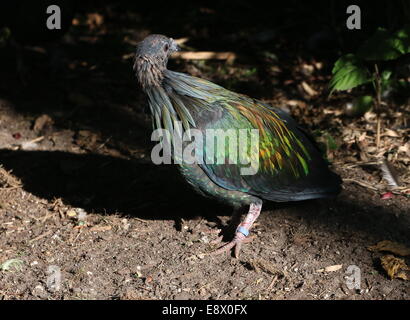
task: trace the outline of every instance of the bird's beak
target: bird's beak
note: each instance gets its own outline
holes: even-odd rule
[[[172,42],[171,49],[173,52],[177,52],[181,50],[180,46],[172,39]]]
[[[172,48],[173,52],[177,52],[181,50],[181,47],[177,44],[174,42]]]

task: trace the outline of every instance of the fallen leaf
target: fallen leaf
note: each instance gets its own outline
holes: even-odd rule
[[[37,133],[41,132],[46,129],[51,127],[52,126],[54,122],[51,117],[45,114],[43,114],[36,119],[33,128],[33,130]]]
[[[326,267],[324,269],[320,269],[316,271],[318,272],[333,272],[337,271],[341,269],[343,265],[341,264],[339,265],[334,265]]]
[[[98,135],[88,130],[79,130],[76,139],[76,143],[80,146],[84,148],[92,150],[98,147],[98,142],[97,144],[98,139]]]
[[[381,195],[381,199],[384,200],[390,199],[394,197],[394,194],[391,192],[387,192]]]
[[[87,15],[87,19],[86,23],[92,31],[99,27],[104,23],[104,16],[98,13],[88,13]]]
[[[399,137],[399,134],[397,132],[390,129],[386,129],[384,134],[385,136],[394,137]]]
[[[398,153],[406,153],[409,157],[410,155],[410,142],[408,143],[407,143],[404,145],[399,147],[398,149]]]
[[[71,217],[75,217],[77,214],[75,210],[71,209],[69,210],[68,210],[66,214],[67,214],[67,216]]]
[[[410,254],[410,248],[408,248],[402,244],[395,242],[387,240],[379,241],[376,245],[368,247],[368,250],[375,252],[376,251],[384,251],[388,252],[402,256],[409,256]]]
[[[305,109],[307,107],[306,103],[300,100],[289,100],[285,102],[287,103],[286,104],[293,107],[299,107]]]
[[[376,117],[377,117],[376,113],[369,111],[364,114],[364,115],[365,120],[370,123],[375,122]]]
[[[282,272],[275,267],[272,263],[266,260],[262,259],[252,259],[250,262],[250,264],[255,271],[258,272],[262,271],[272,275],[283,275],[283,272]]]
[[[310,96],[315,96],[319,93],[315,90],[304,81],[301,83],[302,87],[306,93]]]
[[[410,270],[410,269],[406,264],[403,259],[398,258],[393,256],[394,255],[386,255],[382,257],[381,258],[381,264],[385,271],[386,271],[388,275],[391,279],[398,278],[405,280],[409,280],[409,278],[406,272]]]
[[[310,64],[303,63],[301,66],[302,68],[305,72],[305,74],[310,75],[314,72],[314,66],[312,65],[308,65]]]

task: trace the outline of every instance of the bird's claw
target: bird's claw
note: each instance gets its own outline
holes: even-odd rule
[[[237,232],[233,240],[230,242],[224,245],[218,249],[211,252],[210,254],[213,255],[218,255],[229,251],[233,248],[235,248],[234,251],[235,258],[238,258],[243,243],[248,243],[252,241],[254,237],[247,237],[243,234],[239,232]]]

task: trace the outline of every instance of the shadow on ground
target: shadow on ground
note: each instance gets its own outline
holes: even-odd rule
[[[13,172],[22,182],[26,191],[50,201],[60,198],[67,204],[84,208],[88,212],[95,212],[101,214],[118,214],[152,220],[173,219],[177,220],[202,217],[210,221],[219,221],[218,216],[231,215],[231,210],[227,207],[220,205],[215,201],[204,198],[198,195],[182,180],[175,166],[157,166],[146,160],[127,160],[95,154],[74,154],[65,152],[31,151],[9,151],[1,150],[0,155],[4,168]],[[328,200],[305,201],[296,203],[276,204],[268,203],[264,209],[287,211],[286,215],[294,215],[309,224],[325,225],[330,233],[342,233],[347,231],[377,240],[389,239],[410,244],[409,229],[409,220],[407,215],[399,214],[392,208],[379,206],[375,203],[371,203],[368,194],[363,194],[363,199],[354,200],[345,190],[336,201]]]

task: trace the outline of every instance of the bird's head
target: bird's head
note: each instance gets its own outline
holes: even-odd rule
[[[137,44],[135,57],[134,68],[138,80],[142,87],[145,88],[151,86],[159,86],[163,77],[163,73],[166,69],[169,56],[173,53],[179,50],[178,46],[174,40],[162,35],[154,34],[148,36],[142,41]]]

